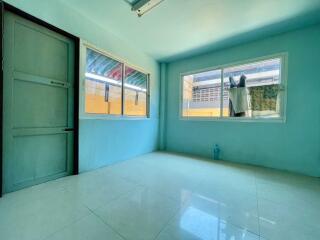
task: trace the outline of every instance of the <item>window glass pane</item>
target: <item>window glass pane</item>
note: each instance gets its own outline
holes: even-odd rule
[[[122,74],[123,64],[99,53],[90,49],[87,49],[86,67],[86,71],[85,92],[85,112],[95,114],[105,114],[120,115],[121,113],[122,95],[121,97],[122,79]]]
[[[223,117],[254,117],[273,118],[281,116],[280,106],[281,98],[281,59],[279,58],[245,65],[237,66],[224,69]]]
[[[185,117],[220,117],[221,87],[221,70],[214,70],[201,73],[183,76],[183,110],[182,115]]]
[[[124,96],[124,114],[132,116],[147,116],[147,103],[148,75],[140,72],[132,68],[125,66],[125,73]]]

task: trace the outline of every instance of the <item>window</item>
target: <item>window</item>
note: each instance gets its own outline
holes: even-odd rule
[[[125,66],[125,79],[124,90],[125,88],[124,97],[125,102],[124,107],[124,114],[131,116],[147,116],[147,98],[148,100],[147,91],[148,87],[147,85],[148,79],[147,75],[136,70],[130,67]]]
[[[100,114],[104,114],[121,115],[122,97],[122,80],[123,64],[106,56],[87,48],[86,82],[85,80],[86,92],[85,107],[86,113]]]
[[[282,119],[284,116],[284,94],[285,92],[284,85],[283,69],[284,57],[282,56],[241,65],[223,67],[219,69],[192,74],[182,75],[182,99],[182,117],[187,118],[195,118],[199,117],[208,118],[220,118],[267,119]]]
[[[196,74],[188,75],[183,77],[183,116],[186,117],[220,117],[221,87],[221,70],[215,70]]]
[[[121,116],[121,115],[145,117],[148,117],[148,108],[149,94],[148,87],[149,75],[141,72],[131,67],[126,66],[126,64],[111,58],[89,48],[86,48],[86,55],[85,92],[85,113],[91,114],[110,115]]]

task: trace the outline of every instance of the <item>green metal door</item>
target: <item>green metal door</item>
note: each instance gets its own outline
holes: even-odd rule
[[[73,104],[74,94],[74,41],[41,26],[10,13],[6,12],[4,18],[4,102],[3,137],[4,191],[9,192],[68,175],[72,174],[73,165],[73,115],[74,108]]]

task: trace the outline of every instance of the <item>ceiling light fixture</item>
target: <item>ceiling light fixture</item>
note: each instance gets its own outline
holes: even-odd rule
[[[135,11],[139,17],[140,17],[158,5],[165,0],[137,0],[139,1],[135,1],[132,5],[132,11]]]

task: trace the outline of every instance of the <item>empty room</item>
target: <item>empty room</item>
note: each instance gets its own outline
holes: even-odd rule
[[[0,240],[320,240],[320,0],[41,0],[0,0],[0,38],[2,66],[0,73],[0,134]]]

